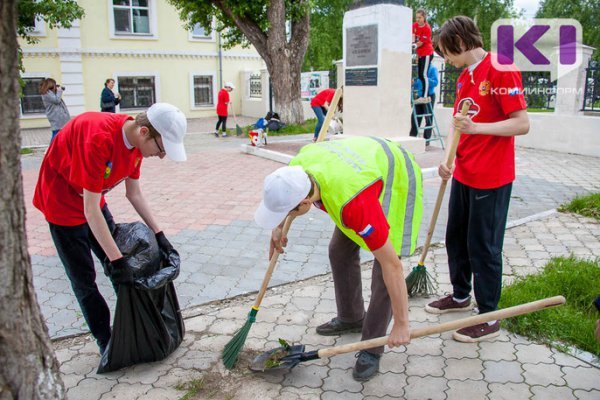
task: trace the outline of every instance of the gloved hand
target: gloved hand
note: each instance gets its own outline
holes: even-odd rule
[[[133,273],[130,265],[129,264],[129,259],[124,257],[119,258],[110,262],[110,272],[111,278],[114,283],[126,285],[132,285],[134,281]]]
[[[161,231],[155,234],[155,235],[159,248],[167,254],[174,249],[173,247],[166,237],[163,231]]]

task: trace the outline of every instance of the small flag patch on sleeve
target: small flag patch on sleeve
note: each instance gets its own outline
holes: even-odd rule
[[[374,229],[369,223],[364,229],[357,233],[363,238],[365,238],[367,237],[373,233]]]

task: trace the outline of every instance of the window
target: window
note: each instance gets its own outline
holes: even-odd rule
[[[193,39],[211,39],[212,37],[212,33],[210,32],[206,32],[206,30],[198,23],[196,24],[195,24],[191,32],[191,35]]]
[[[213,75],[194,75],[193,78],[193,98],[195,107],[212,106],[214,105],[213,78]]]
[[[155,103],[155,76],[148,76],[144,77],[117,77],[119,92],[122,97],[120,104],[121,109],[126,109],[147,108]]]
[[[115,34],[135,34],[148,35],[151,33],[150,28],[150,9],[149,0],[113,0],[114,30]]]
[[[40,83],[45,79],[40,77],[35,77],[25,78],[25,77],[21,79],[25,82],[24,83],[21,100],[21,111],[22,115],[41,114],[45,114],[45,108],[43,104],[42,97],[39,93],[39,89]]]

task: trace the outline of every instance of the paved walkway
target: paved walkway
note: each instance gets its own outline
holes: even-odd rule
[[[585,363],[506,333],[499,342],[467,346],[454,343],[448,334],[416,341],[404,349],[387,354],[382,368],[385,373],[365,385],[355,383],[349,374],[354,360],[351,355],[304,365],[279,378],[267,378],[236,371],[231,374],[220,372],[219,351],[244,321],[253,297],[208,305],[206,303],[258,290],[265,270],[268,232],[255,227],[251,216],[260,199],[262,179],[281,164],[240,153],[239,146],[247,140],[239,138],[217,139],[207,133],[212,122],[193,121],[186,142],[190,159],[183,165],[161,160],[145,160],[142,187],[167,235],[182,255],[182,272],[176,283],[180,303],[187,315],[200,315],[186,321],[187,337],[181,348],[164,362],[139,366],[101,377],[94,373],[98,360],[95,345],[85,336],[56,342],[70,398],[76,399],[97,392],[97,398],[156,398],[175,399],[184,394],[174,388],[175,383],[205,376],[206,382],[220,381],[229,386],[215,389],[221,398],[243,383],[244,387],[234,398],[359,398],[363,397],[420,398],[451,398],[465,388],[465,398],[519,398],[555,396],[559,398],[599,398],[599,370]],[[333,339],[316,336],[313,327],[332,317],[335,308],[329,275],[317,278],[313,283],[293,282],[328,273],[327,246],[333,226],[324,213],[313,211],[293,224],[289,246],[272,279],[272,285],[289,284],[268,295],[246,346],[255,351],[273,348],[278,337],[318,347],[334,344]],[[518,148],[516,180],[508,219],[512,222],[554,208],[575,195],[600,189],[600,159]],[[23,174],[27,203],[27,230],[37,295],[51,335],[56,338],[87,331],[42,217],[30,204],[42,152],[23,158]],[[590,257],[600,253],[600,230],[596,222],[571,216],[553,215],[508,229],[505,247],[505,274],[508,281],[517,275],[534,272],[552,256],[571,253]],[[440,293],[450,290],[444,249],[440,246],[432,251],[426,265],[435,271]],[[119,186],[107,198],[116,220],[124,222],[136,219]],[[444,322],[422,313],[423,300],[411,300],[411,319],[414,324]],[[436,178],[424,181],[426,211],[431,209],[440,183]],[[115,297],[106,277],[97,279],[112,308]],[[438,242],[443,236],[444,207],[434,238]],[[421,235],[425,234],[430,215],[425,213]],[[405,263],[407,270],[417,262],[415,257]],[[22,143],[28,145],[28,131]],[[365,288],[370,281],[365,274]]]

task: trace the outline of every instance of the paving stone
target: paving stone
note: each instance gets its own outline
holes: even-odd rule
[[[292,386],[297,388],[301,388],[305,386],[312,388],[319,388],[323,385],[323,381],[327,378],[328,368],[314,364],[312,365],[299,365],[294,368],[293,372],[288,373],[283,383],[284,386]]]
[[[488,382],[509,383],[507,382],[519,383],[525,381],[522,375],[523,371],[520,364],[518,362],[500,361],[486,361],[483,363],[484,369],[484,379]]]
[[[530,391],[530,387],[525,383],[515,384],[517,383],[491,383],[488,385],[490,392],[488,396],[490,400],[510,400],[525,399],[529,398],[532,394]]]
[[[142,384],[117,384],[110,389],[112,390],[108,393],[104,393],[98,400],[111,400],[130,399],[135,400],[144,398],[146,394],[152,387]]]
[[[506,360],[510,361],[518,359],[515,354],[515,346],[510,342],[495,341],[493,342],[481,342],[480,346],[479,355],[482,360]]]
[[[444,362],[443,358],[436,356],[416,356],[412,355],[408,357],[408,361],[406,364],[406,376],[420,376],[424,377],[427,376],[439,377],[443,376]]]
[[[324,400],[338,400],[342,399],[347,400],[363,400],[364,398],[361,393],[355,393],[344,391],[339,392],[333,391],[324,391],[319,399]]]
[[[595,400],[600,399],[600,390],[585,391],[581,390],[574,390],[574,395],[577,399],[582,400]]]
[[[322,387],[324,391],[333,391],[331,392],[342,391],[356,393],[360,392],[363,388],[362,384],[354,380],[352,376],[352,368],[348,369],[331,369],[328,375],[325,379]]]
[[[90,398],[90,394],[94,394],[97,398],[101,398],[102,395],[112,395],[112,391],[117,386],[117,382],[100,378],[99,379],[86,377],[79,382],[77,386],[69,388],[68,389],[66,394],[68,399],[86,399]]]
[[[451,339],[449,340],[444,340],[442,348],[442,354],[444,358],[478,358],[478,348],[470,343],[466,343],[460,342]]]
[[[562,367],[562,371],[564,374],[564,378],[567,382],[569,387],[573,389],[578,389],[587,390],[598,389],[600,380],[600,368],[588,367]]]
[[[68,361],[60,365],[60,369],[61,373],[66,374],[72,374],[87,375],[96,370],[100,359],[98,355],[91,357],[85,354],[77,354]]]
[[[557,350],[553,349],[553,355],[554,363],[561,366],[566,366],[575,367],[582,366],[587,367],[587,364],[573,356],[564,353]]]
[[[534,385],[547,386],[551,384],[557,386],[562,386],[566,384],[565,380],[563,378],[563,374],[559,366],[552,364],[542,364],[544,363],[534,364],[525,363],[521,365],[525,371],[523,375],[527,384]]]
[[[411,376],[407,378],[407,385],[403,388],[407,399],[424,399],[433,400],[446,398],[446,391],[448,388],[448,380],[444,378],[430,377],[423,377]]]
[[[427,337],[416,339],[406,346],[407,348],[406,353],[409,355],[427,355],[438,356],[442,354],[442,344],[443,342],[441,338]],[[411,326],[414,329],[415,324],[411,324]],[[425,324],[430,326],[430,323]]]
[[[446,400],[462,400],[466,398],[465,394],[468,393],[468,398],[473,399],[485,399],[489,391],[486,382],[481,381],[463,380],[465,381],[455,380],[448,380],[447,384],[449,388],[446,392]],[[447,377],[447,375],[446,378],[451,379]]]
[[[404,373],[406,369],[406,365],[408,361],[408,355],[404,352],[389,351],[385,352],[380,360],[380,372],[383,373],[390,372],[398,374]]]
[[[532,399],[537,400],[566,400],[575,399],[573,392],[570,388],[566,387],[559,387],[552,385],[546,387],[538,386],[532,386],[531,391],[533,394]]]
[[[366,397],[372,396],[380,398],[384,396],[397,397],[401,397],[405,395],[406,377],[404,374],[385,373],[379,373],[369,380],[370,381],[363,382],[363,387],[362,394]]]
[[[445,362],[446,365],[444,369],[444,377],[448,379],[461,380],[481,380],[483,377],[483,362],[479,359],[471,359],[465,358],[463,359],[447,359]]]
[[[547,346],[530,343],[523,345],[516,345],[515,347],[517,351],[516,355],[518,360],[523,363],[530,363],[534,364],[541,363],[553,363],[552,352]]]

